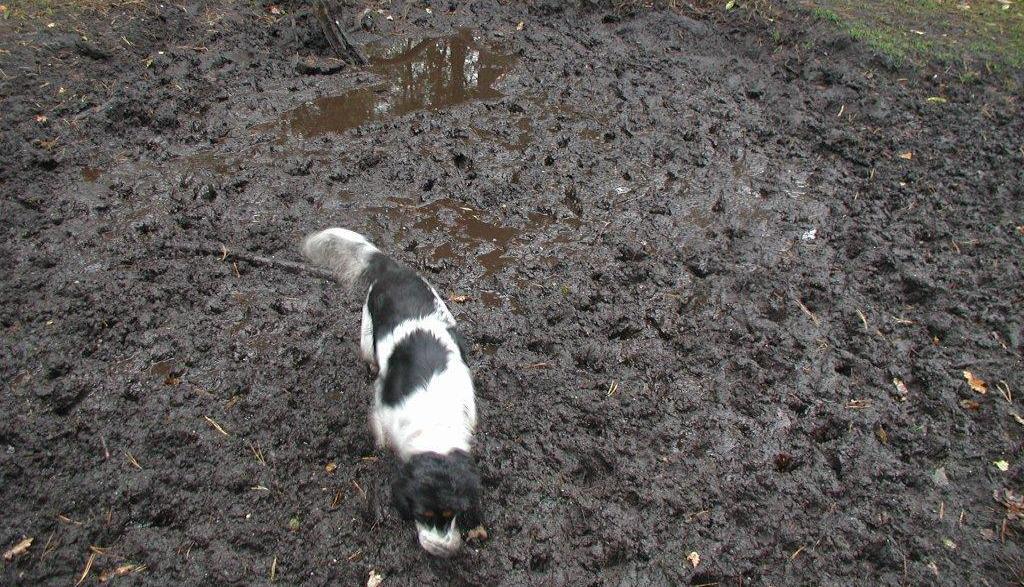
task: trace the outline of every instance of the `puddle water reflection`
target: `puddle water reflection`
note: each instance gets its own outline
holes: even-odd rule
[[[257,126],[258,130],[280,129],[282,134],[314,137],[329,133],[340,133],[372,121],[386,120],[419,110],[441,110],[472,101],[497,99],[502,95],[491,86],[513,65],[514,58],[494,51],[479,42],[469,29],[461,29],[452,36],[415,41],[409,40],[389,45],[370,45],[365,48],[370,60],[369,70],[383,78],[381,83],[354,89],[337,96],[319,98],[283,114],[279,121]]]
[[[415,229],[424,233],[443,234],[446,241],[434,249],[430,257],[435,261],[462,260],[474,255],[484,270],[484,278],[500,271],[514,259],[509,256],[510,249],[517,245],[533,242],[538,232],[554,224],[555,220],[552,216],[536,212],[527,213],[528,220],[523,227],[502,226],[485,219],[480,211],[450,199],[442,199],[427,204],[417,205],[408,200],[394,197],[389,199],[390,206],[366,208],[367,213],[383,213],[392,221],[398,224],[395,228],[396,240],[403,241],[410,229]],[[565,222],[567,227],[578,227],[579,222]],[[552,237],[556,243],[565,235],[556,234]],[[484,301],[490,304],[496,303],[496,298],[491,297]]]

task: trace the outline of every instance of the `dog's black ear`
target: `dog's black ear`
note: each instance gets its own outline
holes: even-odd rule
[[[413,492],[409,467],[407,464],[401,466],[395,471],[391,487],[392,497],[393,504],[402,519],[408,521],[413,519],[414,514],[413,509],[414,509]]]
[[[464,532],[480,526],[483,522],[481,507],[481,486],[479,474],[476,465],[468,454],[462,453],[453,468],[456,472],[459,488],[458,492],[464,498],[466,503],[457,521],[460,530]]]
[[[467,532],[483,524],[484,522],[480,506],[480,502],[477,498],[469,508],[461,513],[457,519],[457,523],[458,527],[461,532]]]

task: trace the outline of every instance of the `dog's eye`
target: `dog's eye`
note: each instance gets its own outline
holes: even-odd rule
[[[426,511],[422,514],[424,518],[430,519],[434,517],[435,516],[435,512],[431,511]]]
[[[442,512],[442,517],[446,519],[450,519],[453,515],[453,512],[449,510],[446,510]]]

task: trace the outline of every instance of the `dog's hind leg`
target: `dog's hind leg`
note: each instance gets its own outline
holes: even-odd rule
[[[371,434],[374,439],[375,445],[378,450],[385,449],[387,444],[382,422],[380,420],[380,409],[381,411],[380,396],[381,392],[379,380],[374,383],[374,397],[371,408],[368,421]]]
[[[375,373],[379,371],[379,366],[377,365],[374,338],[374,330],[372,320],[369,311],[368,301],[370,292],[368,290],[366,301],[363,306],[362,311],[362,316],[360,342],[360,355],[363,361],[367,363],[370,367],[371,371]],[[373,291],[371,286],[370,291]]]

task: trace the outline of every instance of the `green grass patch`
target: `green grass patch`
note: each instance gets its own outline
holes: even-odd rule
[[[1012,68],[1024,68],[1024,2],[1018,0],[911,0],[894,2],[890,0],[812,0],[810,12],[817,19],[844,29],[853,37],[898,64],[908,63],[939,62],[992,72]]]

